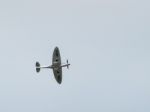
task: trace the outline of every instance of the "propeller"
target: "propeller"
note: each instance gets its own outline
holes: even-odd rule
[[[68,61],[67,59],[66,63],[64,62],[61,64],[66,64],[67,63],[68,65]]]
[[[67,69],[69,69],[68,60],[67,58]]]

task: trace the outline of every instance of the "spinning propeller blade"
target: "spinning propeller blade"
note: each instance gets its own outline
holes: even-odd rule
[[[68,58],[67,60],[67,69],[69,69]]]

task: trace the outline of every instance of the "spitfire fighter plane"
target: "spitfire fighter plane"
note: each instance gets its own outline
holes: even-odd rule
[[[46,68],[53,69],[54,76],[56,80],[60,85],[62,81],[62,67],[67,67],[69,69],[70,64],[69,64],[67,59],[67,63],[63,65],[62,63],[61,65],[61,59],[60,52],[58,47],[55,47],[54,51],[53,52],[52,65],[48,66],[40,66],[40,63],[38,62],[36,62],[36,71],[37,73],[40,72],[41,67],[42,68]]]

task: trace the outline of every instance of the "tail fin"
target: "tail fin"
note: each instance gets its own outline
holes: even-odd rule
[[[38,62],[36,62],[36,72],[40,72],[40,63]]]

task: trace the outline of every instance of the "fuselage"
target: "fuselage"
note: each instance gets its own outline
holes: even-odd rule
[[[39,63],[40,62],[36,62],[36,71],[39,72],[41,68],[46,68],[53,69],[54,76],[56,80],[60,85],[62,81],[62,67],[67,67],[68,69],[70,64],[68,64],[68,60],[67,59],[67,64],[63,65],[61,63],[61,59],[60,52],[58,47],[55,47],[54,51],[53,52],[52,65],[48,66],[43,66],[41,67]]]

